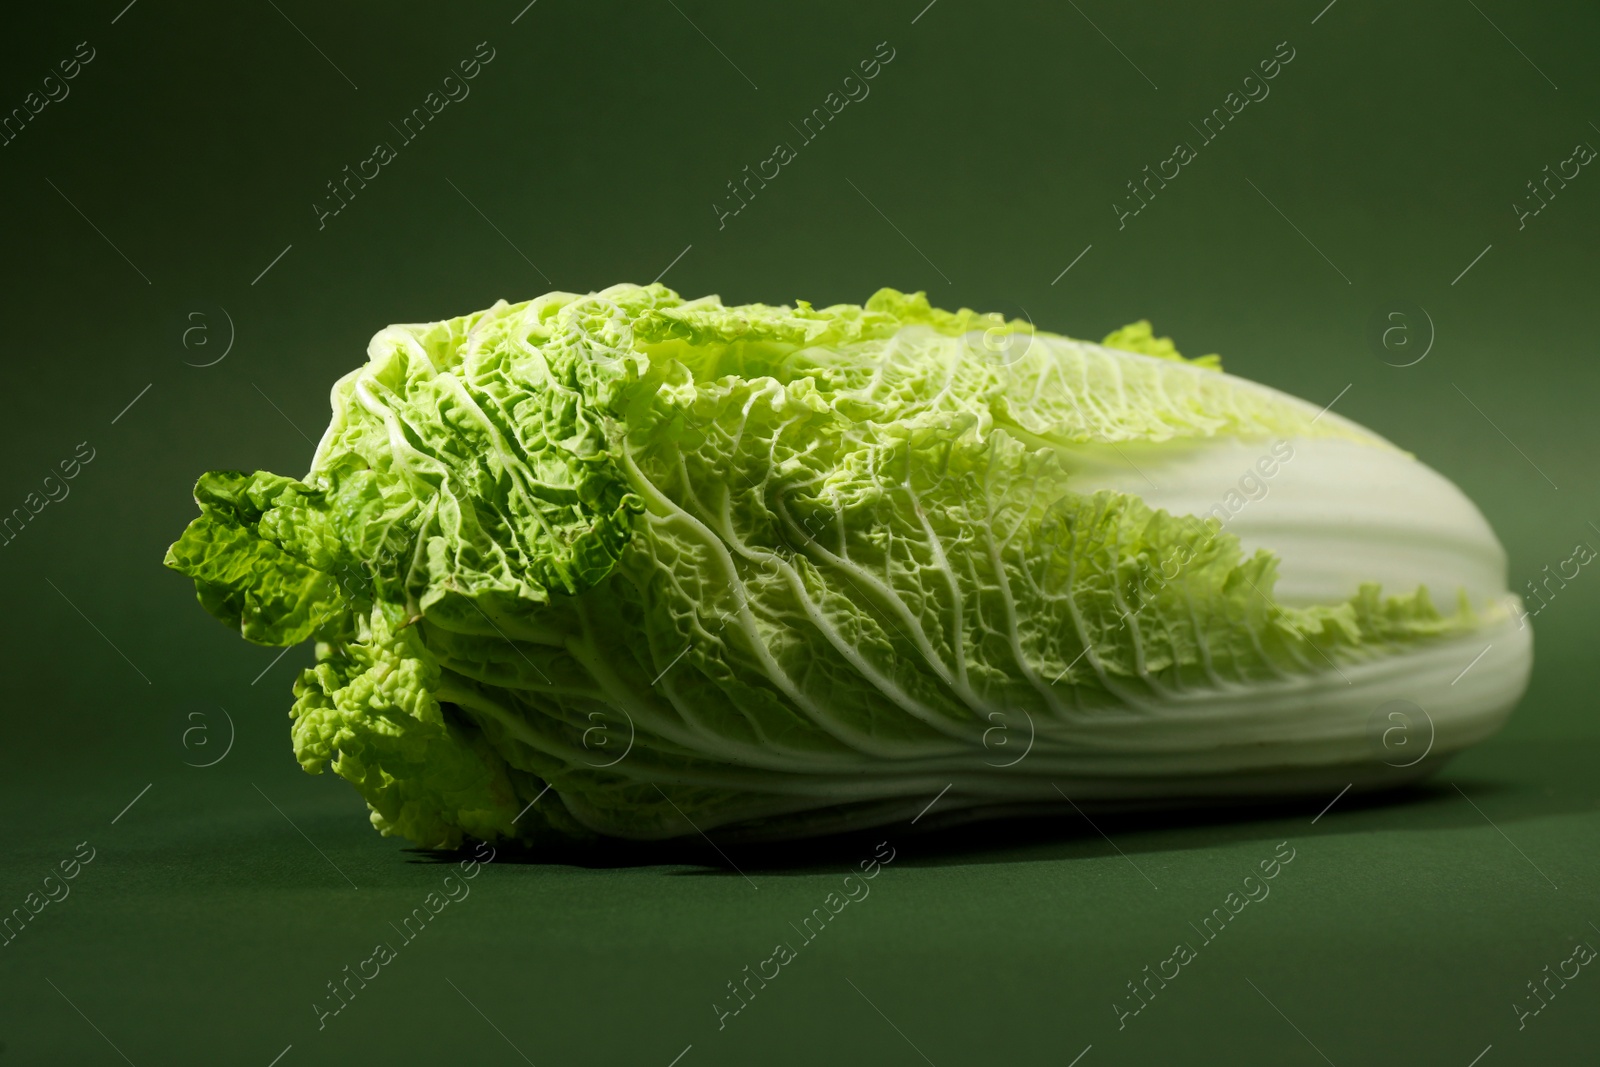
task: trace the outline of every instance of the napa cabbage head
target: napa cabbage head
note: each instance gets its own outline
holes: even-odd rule
[[[316,641],[316,662],[294,685],[292,743],[305,770],[331,768],[361,791],[378,830],[434,846],[474,839],[660,838],[721,828],[723,834],[780,838],[912,818],[937,794],[941,816],[1001,814],[1047,804],[1191,799],[1377,786],[1420,775],[1498,726],[1525,686],[1532,641],[1493,532],[1463,494],[1413,457],[1336,413],[1221,372],[1215,355],[1189,361],[1142,322],[1093,345],[885,288],[861,306],[725,306],[715,296],[686,301],[662,286],[621,285],[586,295],[557,292],[450,320],[385,328],[332,393],[332,418],[304,477],[212,471],[195,488],[200,513],[166,555],[211,613],[260,645]]]

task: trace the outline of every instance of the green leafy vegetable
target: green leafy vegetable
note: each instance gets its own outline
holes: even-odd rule
[[[666,837],[715,828],[752,837],[799,835],[912,817],[947,785],[942,814],[991,815],[1046,803],[1142,801],[1379,785],[1417,775],[1499,726],[1525,684],[1532,645],[1496,539],[1474,507],[1447,481],[1369,431],[1317,407],[1221,372],[1215,355],[1188,361],[1141,321],[1093,345],[885,289],[862,306],[725,307],[714,296],[686,302],[662,286],[619,286],[589,295],[557,293],[439,323],[389,327],[372,340],[367,364],[335,385],[332,419],[305,478],[213,471],[195,489],[200,511],[165,561],[194,580],[202,606],[258,644],[317,642],[317,664],[295,683],[293,745],[308,772],[329,766],[361,790],[378,828],[429,845],[560,836]],[[1449,681],[1489,641],[1497,654]]]

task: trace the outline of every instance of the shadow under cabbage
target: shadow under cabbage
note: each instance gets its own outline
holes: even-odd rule
[[[1555,742],[1511,742],[1491,745],[1497,758],[1459,760],[1457,773],[1385,791],[1318,798],[1208,802],[1134,810],[1080,813],[1067,805],[978,820],[967,810],[941,817],[936,809],[918,820],[811,838],[770,842],[731,841],[711,834],[650,842],[607,840],[522,846],[497,845],[496,863],[600,869],[660,866],[675,876],[808,875],[850,866],[886,839],[899,851],[896,867],[984,865],[1078,859],[1206,849],[1247,842],[1352,834],[1412,833],[1482,828],[1490,818],[1497,824],[1593,811],[1600,802],[1590,774],[1594,746]],[[455,862],[471,851],[409,849],[415,863]]]

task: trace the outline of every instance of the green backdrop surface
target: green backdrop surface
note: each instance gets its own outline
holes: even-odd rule
[[[365,4],[262,0],[228,6],[96,3],[4,14],[0,92],[6,346],[0,512],[22,505],[64,461],[78,463],[67,490],[4,543],[6,728],[0,752],[0,909],[22,906],[61,862],[80,861],[68,888],[0,949],[0,1064],[674,1063],[1071,1063],[1469,1064],[1593,1062],[1600,976],[1541,983],[1600,933],[1594,643],[1600,583],[1585,570],[1540,611],[1532,688],[1503,733],[1403,796],[1168,816],[1054,820],[933,832],[910,826],[803,847],[495,857],[410,940],[397,927],[459,868],[376,835],[344,782],[301,775],[289,752],[288,687],[311,651],[253,648],[209,619],[159,558],[194,510],[188,490],[206,468],[303,470],[327,417],[327,391],[386,323],[430,320],[547,291],[652,281],[734,302],[858,302],[885,284],[1091,338],[1144,316],[1191,354],[1219,351],[1230,370],[1336,408],[1402,444],[1466,489],[1503,538],[1518,591],[1584,543],[1599,547],[1595,332],[1600,175],[1530,187],[1600,138],[1599,10],[1579,4],[1301,2],[1221,5],[889,3]],[[795,929],[884,840],[895,858],[813,942]],[[1210,940],[1197,928],[1259,862],[1293,852],[1270,888]],[[344,1004],[329,992],[382,941],[396,956]],[[782,941],[799,947],[778,978],[736,1001],[731,992]],[[1196,951],[1175,979],[1131,992],[1181,941]],[[794,155],[769,182],[731,192],[782,143]],[[374,178],[332,193],[382,142],[392,150]],[[1187,145],[1177,177],[1129,190]]]

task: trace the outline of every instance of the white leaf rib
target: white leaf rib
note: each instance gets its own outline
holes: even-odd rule
[[[748,646],[767,679],[811,721],[837,740],[856,750],[882,756],[893,756],[895,746],[883,744],[881,740],[841,725],[805,694],[799,684],[779,665],[756,626],[747,603],[742,603],[737,614],[738,623],[745,635]],[[731,587],[739,584],[738,569],[725,544],[702,522],[664,494],[639,471],[630,449],[625,448],[622,455],[624,469],[636,492],[657,508],[659,521],[682,529],[693,539],[705,547],[719,566],[725,583]]]
[[[828,620],[824,611],[811,597],[796,569],[776,554],[754,549],[744,544],[733,531],[725,504],[721,518],[726,528],[722,533],[729,545],[748,561],[774,561],[788,583],[791,595],[802,607],[811,623],[829,644],[868,681],[902,710],[948,737],[970,743],[973,739],[973,733],[914,698],[897,683],[870,663],[855,644],[847,640]]]

